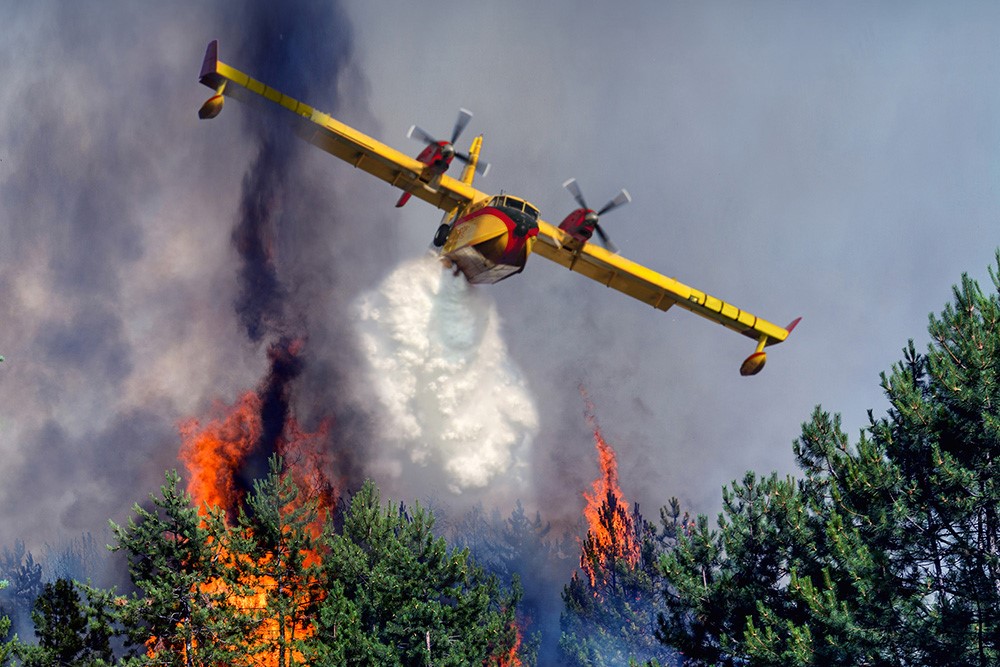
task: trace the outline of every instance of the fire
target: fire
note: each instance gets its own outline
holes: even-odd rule
[[[290,474],[302,491],[318,497],[321,513],[332,510],[335,498],[334,487],[326,472],[331,466],[325,444],[330,428],[330,421],[323,421],[316,432],[304,431],[289,411],[288,383],[298,374],[298,356],[303,345],[300,340],[284,340],[272,345],[268,353],[272,364],[270,372],[257,391],[247,391],[232,405],[214,404],[211,418],[204,423],[190,418],[179,425],[182,442],[180,457],[188,472],[188,491],[196,505],[222,508],[230,519],[235,516],[253,480],[246,479],[247,469],[256,466],[261,477],[267,470],[262,466],[273,453],[283,458],[286,467],[285,474]]]
[[[619,486],[617,461],[614,449],[604,438],[594,413],[594,407],[582,386],[580,390],[586,404],[586,418],[593,431],[601,473],[593,483],[591,494],[585,491],[583,495],[587,502],[584,512],[588,527],[587,540],[581,555],[581,568],[587,575],[593,588],[606,582],[605,575],[609,567],[612,571],[616,562],[624,561],[634,567],[640,559],[641,549],[628,503]]]
[[[221,508],[231,522],[238,514],[255,477],[263,476],[268,470],[253,470],[275,453],[282,458],[284,469],[281,474],[291,476],[300,492],[296,505],[315,499],[320,511],[308,528],[314,539],[319,536],[328,513],[334,509],[335,491],[326,471],[331,467],[325,446],[330,424],[325,420],[314,433],[302,429],[290,412],[288,385],[301,369],[297,356],[302,344],[296,341],[281,341],[270,348],[271,370],[258,389],[244,393],[232,405],[216,404],[208,420],[189,419],[178,426],[183,440],[180,457],[188,472],[188,492],[203,513],[210,507]],[[243,575],[241,584],[250,592],[232,593],[220,579],[202,586],[203,593],[225,593],[231,607],[253,617],[267,609],[269,596],[280,596],[286,600],[289,588],[308,589],[308,581],[277,581],[269,575]],[[254,634],[257,649],[273,646],[278,639],[288,640],[308,636],[312,628],[300,621],[285,621],[265,617]],[[301,664],[302,655],[275,647],[254,658],[255,666]],[[245,556],[225,554],[229,566],[243,572],[248,564],[266,570],[268,565],[275,565],[269,555],[249,564]],[[302,554],[306,566],[317,563],[321,554],[310,552]],[[149,645],[156,653],[154,637]],[[285,514],[296,508],[284,507]]]
[[[520,650],[522,642],[522,630],[520,625],[515,620],[511,625],[515,632],[515,641],[511,649],[500,656],[497,660],[497,667],[522,667],[523,664],[518,654]]]
[[[243,500],[244,492],[236,487],[237,473],[253,445],[260,438],[260,398],[254,391],[244,393],[231,407],[218,403],[213,407],[214,418],[203,424],[196,419],[189,419],[179,425],[182,442],[180,457],[188,472],[188,492],[199,507],[209,506],[222,508],[231,517]]]

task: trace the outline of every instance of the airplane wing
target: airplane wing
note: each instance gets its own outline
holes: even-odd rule
[[[661,274],[592,243],[586,243],[576,251],[572,250],[574,240],[559,228],[540,220],[538,237],[532,253],[542,256],[606,286],[619,291],[663,311],[675,305],[711,320],[757,341],[757,350],[745,362],[741,371],[745,375],[758,373],[766,358],[763,352],[765,346],[781,342],[786,339],[799,320],[795,320],[786,327],[780,327],[721,300]]]
[[[206,52],[200,76],[200,82],[216,91],[216,95],[208,100],[198,114],[203,118],[212,118],[221,111],[225,97],[231,97],[250,104],[268,101],[291,112],[297,120],[295,127],[301,137],[329,153],[445,211],[450,211],[473,200],[486,199],[488,195],[461,181],[446,175],[440,176],[440,181],[432,184],[420,178],[426,165],[344,124],[327,114],[294,99],[250,77],[244,73],[220,61],[218,57],[218,43],[216,39],[210,43]]]

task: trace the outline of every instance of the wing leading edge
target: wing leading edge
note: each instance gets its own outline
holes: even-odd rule
[[[461,181],[444,174],[433,186],[420,178],[425,165],[417,160],[386,145],[318,110],[272,88],[219,60],[217,40],[209,44],[205,55],[199,81],[217,92],[206,102],[199,114],[203,118],[212,118],[221,111],[224,97],[232,97],[250,105],[266,100],[294,114],[296,131],[301,137],[325,151],[377,177],[393,186],[404,190],[444,211],[451,211],[471,201],[485,199],[489,196]]]
[[[798,323],[798,319],[784,327],[773,324],[735,306],[654,271],[589,242],[576,251],[570,250],[570,237],[560,229],[543,221],[539,221],[539,232],[533,252],[571,270],[663,311],[675,305],[713,321],[757,341],[757,349],[743,364],[740,371],[745,375],[756,374],[763,366],[766,359],[763,347],[784,341]]]

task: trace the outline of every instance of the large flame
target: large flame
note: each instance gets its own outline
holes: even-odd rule
[[[592,587],[596,588],[599,583],[606,583],[604,574],[609,566],[613,569],[615,562],[624,561],[634,567],[639,561],[641,550],[629,504],[619,486],[617,458],[614,449],[604,438],[596,418],[593,405],[582,386],[580,390],[586,405],[585,417],[593,432],[601,473],[592,484],[592,492],[584,491],[583,495],[587,502],[584,512],[588,528],[587,542],[581,556],[581,568],[587,574]]]
[[[330,424],[324,421],[314,433],[301,428],[290,411],[288,384],[298,373],[301,342],[284,340],[273,345],[269,351],[271,369],[257,390],[244,393],[231,405],[216,403],[208,420],[187,420],[179,426],[182,438],[180,456],[188,471],[188,491],[203,513],[210,507],[219,507],[231,521],[236,516],[252,486],[253,479],[246,479],[248,473],[255,473],[254,460],[279,455],[285,464],[281,475],[290,475],[300,491],[296,505],[316,498],[319,510],[308,530],[317,538],[328,512],[332,511],[336,494],[327,473],[330,467],[325,446]],[[267,575],[241,581],[249,593],[228,595],[229,605],[249,615],[262,614],[271,595],[286,595],[290,586],[308,587],[306,582],[284,582],[282,591],[275,579]],[[281,623],[277,618],[263,618],[252,640],[258,649],[274,645],[277,639],[309,636],[312,628],[301,622]],[[301,654],[273,648],[254,656],[254,664],[268,667],[301,662]],[[225,583],[216,579],[203,586],[205,593],[226,592]],[[232,567],[240,567],[243,556],[225,554]],[[317,561],[320,555],[312,551],[303,555],[308,565]],[[268,566],[270,556],[264,556],[256,565]],[[155,637],[149,644],[151,652],[157,652]]]
[[[282,340],[272,345],[269,354],[271,361],[270,372],[257,390],[245,392],[233,405],[215,403],[210,418],[204,421],[189,419],[179,425],[182,442],[180,457],[188,472],[188,491],[196,505],[222,508],[229,518],[234,517],[254,481],[246,477],[256,464],[257,472],[267,472],[258,464],[273,455],[281,456],[285,464],[284,474],[290,474],[304,494],[318,496],[321,512],[332,509],[335,496],[333,484],[329,478],[329,449],[325,445],[330,425],[329,421],[323,421],[315,432],[307,432],[301,428],[288,407],[288,383],[298,372],[295,366],[302,347],[301,341]]]

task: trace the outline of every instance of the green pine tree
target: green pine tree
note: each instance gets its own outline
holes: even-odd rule
[[[118,542],[111,550],[126,553],[132,583],[139,591],[123,601],[120,618],[136,648],[130,664],[187,667],[216,664],[236,664],[247,653],[242,641],[245,635],[240,616],[231,604],[232,590],[219,584],[226,558],[223,547],[227,540],[222,515],[216,508],[203,517],[193,505],[190,496],[178,489],[180,479],[176,472],[169,472],[161,491],[162,497],[152,497],[153,510],[136,505],[126,527],[110,523]]]
[[[30,629],[30,617],[33,606],[43,587],[42,566],[27,549],[23,540],[17,540],[12,548],[5,547],[0,555],[0,578],[8,582],[8,587],[0,593],[0,612],[9,615],[13,628],[22,633]]]
[[[289,474],[283,474],[281,460],[275,456],[271,459],[268,477],[255,482],[245,508],[240,511],[236,529],[232,532],[228,550],[233,557],[233,568],[227,576],[230,581],[235,574],[239,584],[265,593],[263,608],[250,611],[257,628],[250,655],[265,654],[271,656],[279,667],[302,664],[300,646],[313,619],[321,594],[317,585],[318,569],[315,564],[307,565],[307,561],[315,558],[317,547],[311,533],[311,526],[319,522],[315,498],[306,498]]]
[[[18,646],[18,640],[16,635],[9,637],[11,626],[11,620],[6,616],[0,616],[0,666],[6,666],[11,664],[11,660]],[[8,581],[0,579],[0,590],[4,590],[9,585]]]
[[[328,533],[322,575],[325,596],[316,625],[316,635],[306,655],[311,664],[404,665],[505,665],[517,642],[514,613],[521,594],[517,587],[504,592],[495,577],[487,576],[469,559],[467,550],[450,550],[444,540],[433,534],[434,517],[418,505],[409,510],[402,506],[383,508],[377,487],[369,481],[354,496],[344,514],[342,530]]]
[[[931,342],[926,354],[919,354],[912,343],[880,383],[891,405],[885,418],[873,418],[852,446],[838,419],[817,408],[794,446],[801,478],[759,478],[751,473],[727,489],[717,531],[701,516],[695,531],[663,560],[669,603],[661,628],[663,640],[681,649],[690,664],[757,665],[993,665],[1000,661],[1000,475],[1000,270],[990,270],[995,289],[987,295],[966,275],[954,290],[954,301],[929,323]]]
[[[18,652],[25,667],[48,667],[54,665],[85,667],[110,664],[113,659],[111,640],[117,633],[112,614],[107,604],[109,595],[66,579],[59,579],[54,582],[45,584],[42,593],[36,601],[32,615],[38,645],[23,645]]]
[[[662,578],[657,567],[660,554],[673,545],[677,532],[681,529],[679,503],[672,498],[670,510],[662,508],[660,530],[644,519],[636,504],[630,513],[610,488],[598,511],[598,519],[606,539],[600,539],[590,530],[582,544],[580,562],[584,574],[575,571],[563,592],[564,610],[559,618],[562,632],[559,643],[563,664],[584,667],[608,667],[641,661],[670,660],[671,652],[660,644],[657,637],[657,618],[662,609]]]

